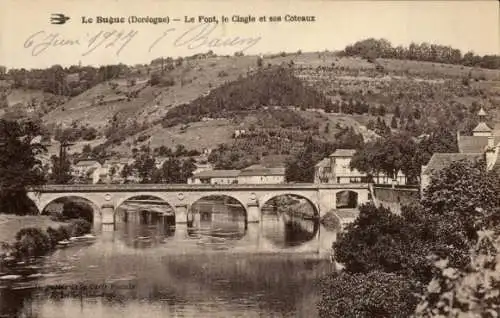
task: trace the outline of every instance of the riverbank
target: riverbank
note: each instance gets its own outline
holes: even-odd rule
[[[81,219],[74,219],[67,223],[53,221],[49,218],[24,216],[9,216],[3,215],[2,220],[2,227],[7,231],[1,232],[3,241],[0,242],[0,271],[3,271],[4,267],[8,267],[17,262],[45,255],[61,246],[67,245],[70,239],[90,233],[92,225],[88,221]]]
[[[7,214],[0,214],[0,254],[2,251],[1,243],[10,243],[15,241],[15,236],[17,232],[23,228],[34,227],[44,228],[51,227],[56,228],[62,225],[65,225],[65,223],[51,220],[49,216],[41,215],[28,215],[24,216]]]

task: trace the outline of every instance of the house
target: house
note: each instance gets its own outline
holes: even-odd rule
[[[233,138],[237,138],[242,136],[246,134],[246,131],[243,129],[238,129],[236,130],[235,130],[233,134]]]
[[[253,165],[246,168],[242,169],[240,173],[237,178],[239,184],[280,184],[285,183],[285,168],[280,167],[274,168],[268,168],[261,165]]]
[[[118,158],[114,159],[109,159],[104,162],[102,169],[98,172],[99,178],[98,182],[103,182],[120,183],[124,181],[121,175],[123,170],[126,165],[132,165],[135,159],[132,158]]]
[[[253,165],[241,170],[205,170],[193,173],[193,176],[188,180],[188,184],[276,184],[285,183],[285,168],[270,168],[259,165]]]
[[[102,183],[111,183],[111,178],[108,167],[106,167],[102,166],[104,167],[97,168],[92,171],[92,182],[93,184]]]
[[[194,173],[192,177],[188,179],[188,184],[235,184],[238,182],[237,178],[241,170],[206,170],[196,173]]]
[[[170,157],[156,157],[155,160],[155,165],[157,169],[160,169],[166,161],[170,159]]]
[[[457,137],[458,153],[434,153],[427,165],[422,166],[421,177],[421,189],[422,191],[428,186],[432,174],[448,166],[454,161],[464,160],[475,161],[482,159],[486,162],[486,166],[487,170],[500,172],[500,135],[495,135],[492,129],[485,122],[486,113],[482,107],[478,114],[480,121],[478,125],[472,130],[472,136],[462,136],[457,131]]]
[[[193,174],[195,174],[204,171],[213,170],[213,165],[207,162],[195,162],[194,164],[196,168],[193,172]]]
[[[97,169],[101,168],[102,166],[98,161],[91,159],[83,159],[85,160],[80,160],[75,163],[72,167],[73,172],[72,174],[78,178],[82,178],[85,179],[91,176],[92,173]]]
[[[356,152],[356,149],[338,149],[328,157],[323,159],[319,163],[315,165],[315,170],[314,183],[356,183],[373,182],[377,184],[391,184],[395,183],[401,185],[406,184],[406,177],[400,170],[394,180],[391,176],[381,173],[375,176],[369,177],[366,173],[358,171],[357,169],[351,169],[350,165],[353,157]]]

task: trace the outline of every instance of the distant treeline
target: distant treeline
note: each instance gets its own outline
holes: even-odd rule
[[[489,55],[479,56],[470,51],[462,55],[462,53],[459,49],[455,49],[450,46],[440,45],[425,43],[412,43],[407,47],[399,46],[393,47],[390,42],[384,39],[378,39],[371,38],[357,42],[352,45],[348,45],[341,53],[341,55],[350,56],[360,56],[372,61],[376,58],[386,58],[406,60],[414,60],[440,63],[453,64],[491,69],[500,69],[500,55]]]
[[[276,67],[264,70],[260,70],[256,73],[246,78],[242,78],[235,81],[227,83],[218,88],[213,90],[206,96],[200,97],[189,103],[184,104],[169,110],[162,122],[164,127],[169,127],[177,124],[198,121],[205,117],[231,117],[231,113],[247,110],[256,110],[266,106],[299,106],[303,108],[320,108],[333,107],[331,101],[321,94],[313,89],[308,87],[300,80],[292,75],[292,70],[281,67]]]
[[[130,68],[122,63],[118,65],[108,65],[97,68],[90,66],[72,66],[64,68],[58,64],[46,69],[33,69],[29,70],[23,69],[11,69],[3,75],[0,72],[1,78],[13,81],[12,88],[16,88],[35,89],[58,95],[67,96],[75,96],[98,84],[118,77],[127,73]]]

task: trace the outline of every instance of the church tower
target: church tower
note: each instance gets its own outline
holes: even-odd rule
[[[491,136],[492,134],[492,129],[487,125],[485,121],[486,117],[486,113],[483,108],[481,108],[478,114],[480,121],[478,125],[474,128],[473,132],[473,136]]]

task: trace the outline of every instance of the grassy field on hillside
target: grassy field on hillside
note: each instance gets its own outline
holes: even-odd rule
[[[80,125],[89,125],[97,128],[102,136],[110,120],[115,117],[121,122],[131,122],[146,123],[145,130],[130,136],[125,132],[126,140],[110,147],[124,155],[130,155],[130,149],[149,143],[151,147],[184,145],[189,149],[213,148],[222,143],[231,143],[234,130],[241,127],[274,125],[269,120],[250,116],[240,116],[235,120],[194,122],[167,128],[155,124],[171,109],[177,105],[190,102],[225,83],[246,77],[257,70],[257,56],[212,56],[203,58],[184,59],[183,64],[163,73],[159,85],[151,86],[148,82],[152,74],[162,71],[159,64],[134,66],[126,77],[103,82],[72,98],[43,117],[44,123],[62,123],[66,125],[76,122]],[[387,110],[384,120],[388,125],[392,118],[391,112],[396,105],[400,106],[403,114],[417,107],[422,107],[428,118],[449,117],[446,113],[440,114],[445,107],[455,107],[450,102],[455,102],[468,108],[474,103],[484,105],[492,118],[492,125],[500,125],[500,79],[500,71],[428,62],[385,59],[377,59],[372,63],[358,57],[340,57],[333,52],[326,52],[276,54],[263,57],[262,67],[266,69],[270,65],[281,65],[286,68],[293,67],[294,75],[335,102],[347,102],[351,100],[360,100],[372,106],[385,105]],[[298,111],[306,120],[317,121],[323,138],[332,139],[340,126],[349,126],[370,139],[374,134],[365,128],[369,120],[375,120],[376,116],[365,114],[322,114]],[[39,91],[12,89],[7,97],[9,105],[28,103],[34,98],[40,100],[50,95]],[[79,152],[87,142],[76,142],[69,152]],[[50,147],[49,155],[59,153],[57,144]],[[136,138],[143,135],[150,136],[142,142],[136,142]],[[106,140],[101,138],[89,143],[94,146]],[[466,87],[462,82],[469,76],[470,80]],[[323,133],[328,123],[330,132]]]

